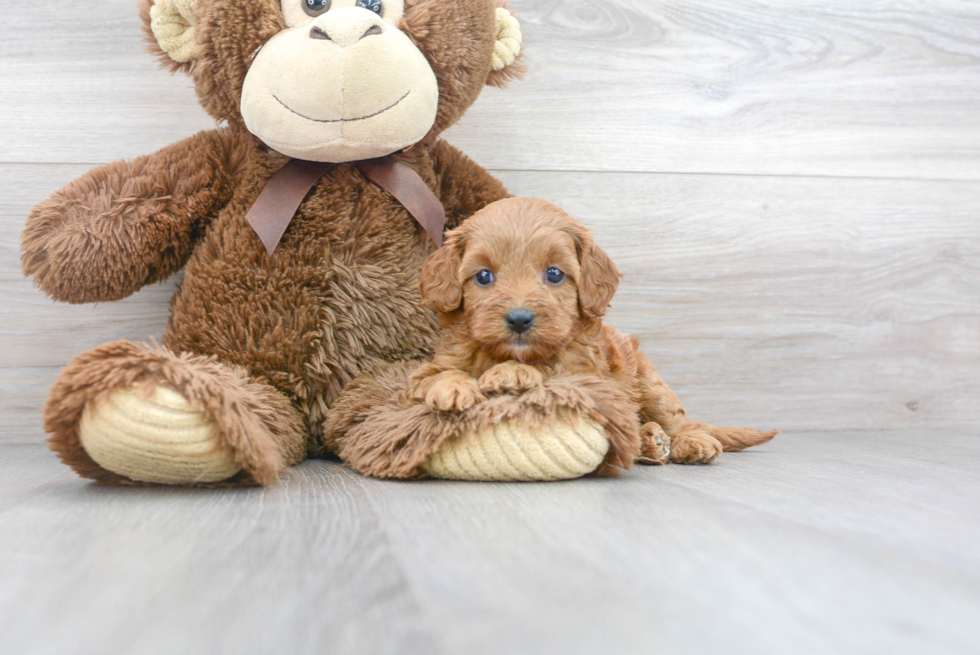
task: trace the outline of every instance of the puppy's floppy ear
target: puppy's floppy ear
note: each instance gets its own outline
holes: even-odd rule
[[[463,293],[462,282],[459,278],[459,270],[461,265],[463,248],[463,234],[457,229],[447,234],[444,245],[430,255],[426,261],[420,273],[420,289],[423,305],[433,306],[440,312],[453,312],[461,306]]]
[[[578,288],[580,312],[584,318],[595,318],[603,316],[618,288],[622,276],[616,266],[605,252],[596,245],[590,231],[583,229],[577,229],[572,232],[577,244],[580,263],[580,278],[578,282]]]

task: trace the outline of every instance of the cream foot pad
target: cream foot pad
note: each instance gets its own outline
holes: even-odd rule
[[[593,472],[603,461],[609,449],[606,432],[597,422],[586,417],[571,423],[565,416],[537,429],[514,421],[507,421],[483,428],[447,442],[421,466],[430,477],[459,480],[510,481],[550,481],[577,478]]]
[[[220,441],[216,425],[205,413],[192,407],[182,395],[167,387],[159,385],[149,394],[137,387],[121,388],[88,402],[85,406],[79,426],[79,434],[82,445],[90,457],[105,469],[137,481],[165,484],[183,484],[217,482],[233,476],[241,469],[231,453]]]

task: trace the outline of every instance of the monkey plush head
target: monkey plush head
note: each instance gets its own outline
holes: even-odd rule
[[[273,150],[294,158],[324,162],[348,162],[384,156],[432,138],[453,124],[475,100],[485,84],[498,85],[519,74],[520,27],[500,0],[144,0],[141,11],[152,46],[171,69],[185,70],[193,76],[203,107],[217,120],[244,127]]]

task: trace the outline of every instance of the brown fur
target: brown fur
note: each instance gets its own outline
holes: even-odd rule
[[[118,388],[138,385],[148,393],[157,385],[164,384],[182,394],[192,405],[214,417],[219,427],[219,437],[232,453],[245,472],[234,481],[271,484],[284,467],[302,461],[305,455],[305,436],[301,418],[286,398],[266,384],[249,379],[243,371],[223,366],[210,358],[174,353],[162,348],[153,349],[119,340],[89,351],[73,359],[59,377],[45,407],[44,427],[51,435],[51,444],[62,459],[84,476],[109,484],[132,484],[126,478],[104,470],[90,458],[80,444],[77,425],[87,401]]]
[[[501,421],[510,421],[534,428],[554,421],[560,413],[568,420],[589,416],[605,428],[610,444],[610,449],[597,474],[615,477],[619,468],[630,468],[641,452],[640,436],[636,420],[637,406],[616,384],[593,375],[569,375],[552,377],[537,388],[517,397],[500,395],[460,413],[435,412],[421,403],[409,404],[404,403],[404,393],[411,374],[423,365],[419,363],[401,363],[383,366],[376,372],[358,379],[346,388],[331,409],[326,424],[325,442],[349,464],[364,474],[384,478],[414,478],[423,476],[420,466],[448,440],[461,437]]]
[[[222,397],[256,387],[251,414],[277,413],[278,398],[286,398],[302,421],[306,452],[322,452],[323,421],[328,407],[350,379],[383,363],[429,356],[439,328],[434,314],[420,303],[417,271],[435,246],[402,205],[349,164],[332,165],[303,203],[273,256],[268,254],[244,218],[268,180],[288,161],[247,132],[239,113],[242,84],[253,52],[284,25],[277,0],[200,0],[197,35],[201,56],[192,66],[172,67],[192,74],[201,103],[224,127],[201,133],[151,155],[94,169],[33,209],[22,238],[22,268],[50,297],[75,304],[120,299],[187,266],[184,280],[172,302],[172,315],[163,339],[165,349],[142,350],[131,344],[115,344],[86,353],[67,368],[52,391],[48,408],[72,408],[63,417],[47,412],[52,444],[82,475],[103,481],[116,479],[83,458],[72,434],[82,403],[108,387],[104,379],[126,384],[135,361],[181,361],[193,387],[203,390],[197,400],[224,426]],[[424,140],[397,157],[413,167],[444,204],[450,229],[492,201],[508,196],[502,183],[437,136],[461,117],[490,79],[495,0],[407,0],[403,27],[428,57],[439,83],[440,101],[436,123]],[[280,468],[295,460],[294,431],[257,430],[242,436],[242,453],[270,435],[279,453],[249,466],[253,479],[265,484],[274,479],[268,463]],[[149,383],[170,382],[164,368],[139,364],[140,376]]]
[[[708,463],[725,450],[738,450],[770,440],[777,433],[702,424],[687,417],[682,404],[639,350],[637,340],[602,324],[601,319],[618,286],[620,275],[612,261],[595,243],[589,231],[557,207],[540,199],[512,198],[496,202],[447,235],[445,245],[427,260],[420,279],[423,301],[440,310],[443,330],[433,361],[412,374],[408,387],[408,396],[435,411],[463,411],[496,395],[536,389],[553,376],[591,374],[615,382],[637,406],[644,439],[643,457],[656,459],[656,444],[651,441],[663,430],[671,439],[671,461],[683,463]],[[531,330],[518,336],[506,326],[505,315],[516,307],[532,310],[536,320]],[[544,279],[548,267],[557,267],[567,275],[560,284],[551,284]],[[497,279],[483,288],[474,279],[475,273],[488,268]]]

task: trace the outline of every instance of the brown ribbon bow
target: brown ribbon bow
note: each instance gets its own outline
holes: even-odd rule
[[[292,159],[271,178],[247,214],[247,220],[259,237],[269,254],[273,254],[303,200],[321,177],[333,164]],[[446,219],[444,207],[436,196],[412,167],[390,156],[360,161],[353,163],[366,177],[393,195],[428,233],[438,246],[442,245]]]

